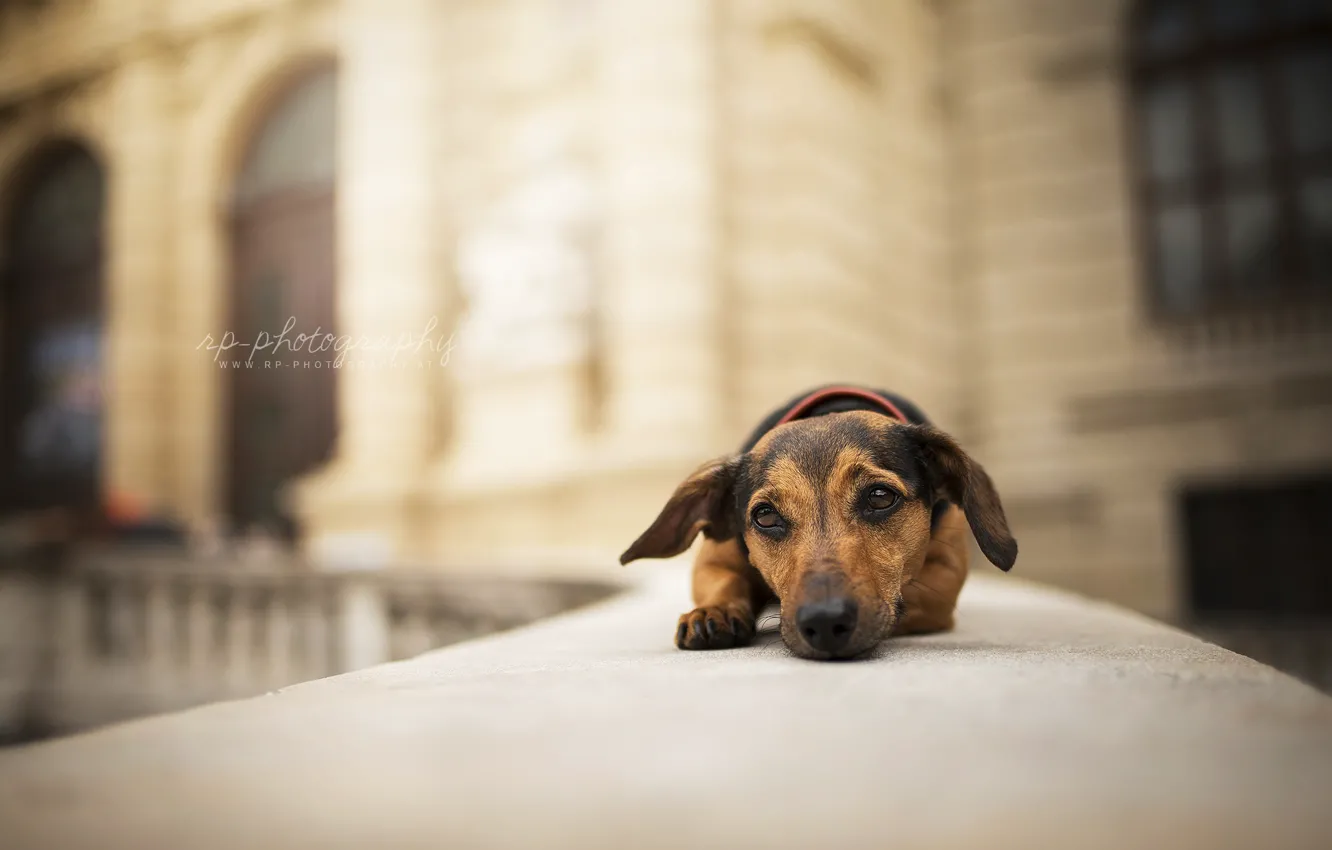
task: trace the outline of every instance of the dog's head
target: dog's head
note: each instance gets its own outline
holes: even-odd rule
[[[869,411],[851,411],[793,421],[770,430],[748,453],[708,463],[681,484],[652,525],[623,553],[622,564],[643,557],[670,557],[687,550],[699,532],[719,541],[739,537],[749,559],[781,601],[781,634],[793,653],[812,658],[850,657],[865,651],[889,634],[902,610],[902,587],[920,570],[930,541],[932,514],[944,499],[961,507],[985,557],[1006,572],[1013,565],[1018,551],[990,476],[948,436],[930,426],[908,425]]]

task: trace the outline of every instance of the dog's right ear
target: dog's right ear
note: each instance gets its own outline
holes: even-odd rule
[[[735,535],[733,495],[735,480],[740,464],[739,456],[709,461],[681,483],[650,527],[620,556],[620,563],[625,564],[641,558],[669,558],[687,550],[701,530],[710,539],[729,539]]]
[[[963,510],[979,547],[989,561],[1004,571],[1009,571],[1017,560],[1018,546],[1011,533],[999,496],[991,479],[982,466],[963,451],[953,438],[931,426],[911,426],[931,473],[947,496]]]

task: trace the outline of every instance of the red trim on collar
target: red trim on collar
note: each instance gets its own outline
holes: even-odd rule
[[[842,397],[852,397],[871,402],[882,409],[884,413],[904,423],[909,423],[908,419],[896,405],[881,395],[857,387],[847,386],[833,386],[815,392],[804,398],[789,410],[773,427],[782,425],[802,417],[819,404],[833,398]]]

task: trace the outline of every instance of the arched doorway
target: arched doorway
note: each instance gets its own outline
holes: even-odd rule
[[[12,511],[61,506],[92,508],[99,502],[103,417],[102,318],[104,178],[102,168],[87,149],[73,142],[52,143],[37,153],[19,175],[4,223],[4,265],[0,280],[0,510]]]
[[[238,531],[258,526],[284,534],[294,531],[293,519],[279,495],[285,483],[325,461],[332,452],[336,423],[336,381],[328,353],[311,353],[309,346],[292,350],[298,334],[334,333],[335,255],[336,70],[325,67],[302,76],[282,92],[262,118],[248,144],[235,185],[230,226],[231,296],[229,329],[240,344],[229,352],[230,432],[228,507],[233,525]],[[275,344],[261,351],[253,343],[266,338]]]

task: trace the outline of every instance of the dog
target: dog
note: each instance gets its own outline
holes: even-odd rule
[[[705,539],[693,565],[692,586],[695,608],[679,617],[675,645],[684,650],[723,649],[747,644],[756,632],[756,615],[773,600],[780,604],[780,636],[795,655],[812,659],[850,658],[869,651],[888,636],[936,632],[953,628],[955,603],[968,573],[968,525],[985,557],[1003,571],[1011,570],[1018,553],[998,494],[987,472],[908,400],[884,391],[838,384],[803,393],[765,417],[736,454],[706,463],[681,483],[652,524],[619,558],[623,565],[641,558],[670,558],[687,550],[701,531]]]

